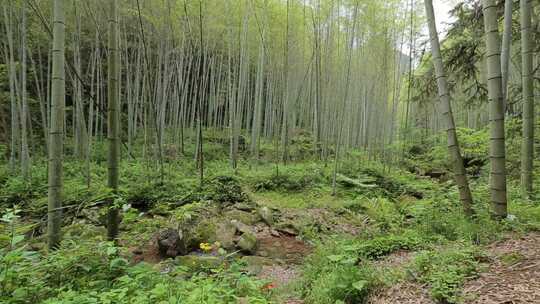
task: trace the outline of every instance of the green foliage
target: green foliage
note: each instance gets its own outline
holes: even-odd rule
[[[117,278],[110,289],[100,290],[85,290],[81,291],[67,290],[61,292],[57,296],[46,301],[44,303],[147,303],[210,303],[214,304],[223,303],[236,303],[238,297],[246,297],[252,303],[263,304],[268,302],[265,295],[261,292],[262,282],[255,281],[237,271],[231,272],[221,272],[211,276],[200,274],[187,279],[177,276],[173,273],[164,275],[152,269],[149,265],[139,264],[127,269],[125,274]]]
[[[81,240],[77,242],[68,241],[63,242],[61,247],[47,255],[43,255],[21,248],[9,251],[0,250],[1,287],[0,302],[5,303],[147,303],[149,301],[159,303],[235,303],[239,296],[250,298],[251,303],[268,303],[267,296],[261,290],[263,282],[255,281],[241,273],[236,266],[210,275],[198,273],[189,278],[182,267],[177,267],[164,274],[147,264],[142,263],[131,267],[119,249],[111,243],[94,240]]]
[[[5,207],[11,207],[17,203],[26,214],[32,212],[39,206],[32,206],[30,203],[34,200],[41,197],[46,197],[47,185],[42,181],[47,180],[47,174],[46,167],[40,166],[32,170],[31,175],[28,181],[25,181],[22,176],[16,175],[11,175],[6,164],[0,172],[0,208]]]
[[[364,241],[357,245],[357,251],[360,257],[368,259],[377,259],[396,251],[401,250],[413,250],[418,248],[426,241],[414,231],[407,231],[406,233],[399,235],[388,235],[377,237]]]
[[[404,149],[407,153],[403,163],[410,171],[425,175],[442,174],[451,172],[451,164],[449,163],[448,152],[446,145],[446,133],[440,132],[427,138],[421,142],[414,142],[408,143]],[[477,177],[481,172],[481,170],[488,161],[488,146],[489,138],[487,128],[477,130],[465,128],[458,128],[456,129],[465,166],[469,174]]]
[[[384,198],[374,198],[362,197],[352,202],[348,203],[345,207],[351,210],[361,210],[362,213],[366,214],[371,222],[381,231],[388,231],[397,230],[403,223],[404,218],[398,209],[396,203]]]
[[[430,251],[425,251],[416,256],[413,267],[413,271],[417,279],[421,282],[429,284],[431,293],[434,299],[440,302],[447,303],[458,303],[460,300],[460,288],[466,279],[476,275],[479,270],[479,259],[482,255],[478,249],[470,246],[463,245],[455,248],[443,250],[439,249]]]
[[[360,267],[353,265],[340,263],[335,265],[331,270],[321,273],[317,279],[313,283],[307,292],[305,298],[308,303],[326,304],[343,303],[359,303],[364,301],[371,290],[373,290],[379,283],[373,268],[366,265]]]
[[[411,219],[411,223],[414,228],[422,233],[435,239],[450,241],[465,240],[472,243],[486,243],[499,237],[504,230],[503,225],[490,217],[488,206],[476,205],[475,212],[476,210],[475,218],[472,220],[466,217],[463,212],[455,192],[449,198],[444,195],[440,195],[408,207],[405,211]]]
[[[335,301],[343,301],[347,303],[353,303],[362,302],[372,290],[383,283],[383,272],[379,273],[376,269],[371,266],[370,261],[375,260],[401,249],[406,250],[418,249],[425,241],[412,230],[401,235],[385,235],[367,239],[352,238],[344,236],[328,239],[317,246],[312,254],[306,258],[303,270],[303,287],[308,303],[338,303]]]
[[[380,162],[376,162],[362,163],[359,159],[361,156],[356,153],[351,153],[354,157],[345,161],[340,172],[345,175],[353,178],[363,183],[372,185],[372,187],[358,187],[351,190],[357,195],[362,195],[374,197],[377,196],[382,196],[393,199],[397,199],[401,196],[410,196],[419,198],[423,197],[424,193],[433,187],[433,184],[419,179],[410,173],[397,168],[391,168]]]
[[[358,259],[358,255],[355,247],[356,243],[354,239],[347,238],[347,239],[334,238],[326,241],[316,247],[313,253],[307,257],[303,269],[303,279],[302,286],[308,303],[336,303],[336,301],[362,301],[375,284],[374,272],[357,266]]]
[[[267,174],[256,175],[250,178],[250,184],[255,191],[287,191],[292,192],[308,190],[321,184],[327,181],[322,170],[314,166],[306,166],[302,167],[297,165],[297,166],[280,171],[278,175],[276,172],[270,172]]]
[[[188,201],[213,201],[221,204],[247,201],[248,197],[242,189],[238,179],[233,176],[223,175],[221,176],[216,176],[207,181],[195,192],[188,196]]]

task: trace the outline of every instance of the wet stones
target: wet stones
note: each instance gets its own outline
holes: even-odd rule
[[[171,228],[166,229],[161,231],[157,234],[157,243],[159,252],[162,257],[167,258],[173,258],[177,256],[187,254],[187,248],[183,234],[179,231],[175,229]]]

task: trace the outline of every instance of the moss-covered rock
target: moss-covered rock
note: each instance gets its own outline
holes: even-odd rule
[[[156,237],[156,240],[160,255],[163,257],[175,257],[179,255],[186,254],[188,250],[187,247],[186,240],[181,232],[177,230],[172,228],[168,228],[159,232]]]
[[[272,226],[274,223],[274,218],[273,213],[271,209],[265,206],[258,209],[258,213],[264,222],[270,226]]]
[[[223,215],[228,219],[231,220],[236,220],[244,224],[249,225],[253,225],[260,221],[261,219],[259,215],[255,213],[243,211],[235,209],[228,211]]]
[[[254,233],[244,233],[240,238],[237,244],[238,248],[243,252],[251,254],[255,253],[255,252],[257,248],[257,239]]]
[[[194,249],[196,249],[200,243],[212,243],[218,241],[217,234],[217,228],[216,219],[203,219],[190,228],[188,228],[185,234],[189,239],[189,246]]]
[[[235,244],[234,245],[234,240],[237,229],[235,225],[229,222],[222,222],[217,225],[216,236],[216,240],[220,243],[222,248],[226,249],[230,249],[234,248]]]
[[[207,269],[211,269],[218,268],[224,262],[221,258],[213,256],[186,255],[182,255],[184,256],[179,256],[175,258],[175,264],[181,266],[187,267],[192,271],[199,271]]]
[[[245,263],[246,264],[246,268],[245,269],[249,274],[256,275],[260,274],[263,268],[263,266],[270,266],[276,263],[271,259],[266,257],[256,256],[245,256],[241,258],[241,261]]]

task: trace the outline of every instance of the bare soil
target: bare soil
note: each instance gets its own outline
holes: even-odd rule
[[[492,260],[487,271],[481,274],[478,278],[466,283],[463,290],[466,298],[465,303],[476,304],[509,304],[540,303],[540,233],[533,233],[522,237],[505,240],[491,245],[488,251]]]
[[[540,304],[540,233],[531,233],[521,237],[512,236],[507,239],[490,245],[487,249],[489,260],[487,268],[475,279],[466,282],[463,288],[464,304]],[[413,282],[402,282],[391,287],[374,293],[367,302],[371,304],[388,304],[392,303],[415,304],[434,304],[435,302],[430,298],[428,286]],[[398,266],[404,264],[409,257],[403,252],[388,257],[380,262],[380,266]]]

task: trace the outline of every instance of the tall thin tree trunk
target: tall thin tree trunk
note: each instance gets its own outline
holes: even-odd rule
[[[503,96],[504,110],[511,112],[511,109],[508,104],[508,82],[509,64],[511,47],[512,33],[512,12],[513,0],[505,0],[504,17],[504,24],[502,40],[501,63],[502,84]]]
[[[19,109],[16,94],[16,87],[15,83],[16,75],[16,70],[14,50],[13,33],[13,12],[10,1],[9,11],[4,7],[4,15],[7,37],[9,64],[9,77],[10,99],[11,123],[11,135],[10,158],[9,162],[11,172],[15,171],[16,167],[16,163],[19,147],[20,136],[19,135]]]
[[[28,139],[28,114],[29,114],[27,97],[26,78],[27,73],[26,68],[27,67],[26,60],[26,8],[24,2],[22,6],[21,37],[21,99],[20,111],[21,137],[21,166],[23,178],[27,181],[29,179],[30,171],[30,161]]]
[[[532,34],[531,21],[531,5],[530,0],[520,0],[521,31],[522,68],[522,85],[523,107],[522,117],[523,127],[523,140],[521,150],[521,182],[522,194],[524,198],[530,198],[533,188],[533,177],[532,172],[533,168],[534,140],[534,101],[533,78],[533,56],[534,48],[532,45],[531,32]]]
[[[119,156],[120,152],[119,121],[118,78],[119,74],[118,65],[118,33],[117,0],[110,0],[110,10],[108,36],[108,117],[107,129],[109,147],[108,148],[108,187],[111,188],[114,194],[118,193],[119,175]],[[111,200],[107,220],[107,234],[109,240],[114,240],[118,237],[119,215],[119,211],[114,205],[114,200]]]
[[[448,152],[454,173],[454,178],[459,190],[460,199],[466,214],[470,216],[473,214],[472,203],[473,205],[473,198],[470,190],[457,136],[455,126],[447,80],[443,65],[440,49],[439,39],[436,27],[435,18],[433,7],[432,0],[424,0],[429,30],[431,46],[432,58],[435,69],[440,101],[441,111],[446,127]]]
[[[488,82],[488,96],[490,108],[489,112],[490,128],[490,184],[491,202],[495,218],[505,218],[507,215],[507,191],[505,159],[506,161],[505,150],[504,114],[503,103],[500,52],[500,47],[498,27],[497,4],[497,0],[482,0],[486,41],[487,76]]]
[[[65,99],[65,81],[64,58],[65,23],[64,10],[64,0],[54,0],[53,23],[52,75],[51,104],[50,137],[49,144],[48,197],[48,248],[52,249],[56,247],[60,241],[61,237],[61,232],[62,214],[61,210],[63,179],[63,166],[62,162],[63,158],[64,109]]]

